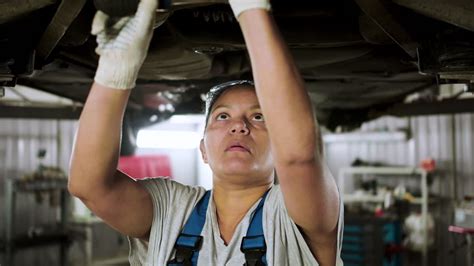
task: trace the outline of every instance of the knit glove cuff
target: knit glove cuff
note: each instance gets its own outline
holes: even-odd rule
[[[238,19],[242,12],[252,9],[263,9],[269,11],[271,10],[271,5],[269,0],[229,0],[229,4],[230,4],[233,11],[235,17]]]
[[[94,81],[102,85],[104,85],[110,88],[119,89],[131,89],[135,87],[138,74],[142,64],[142,60],[136,60],[141,55],[137,55],[137,57],[131,59],[129,54],[125,54],[119,51],[107,51],[107,53],[101,55],[99,61],[97,70],[94,79]]]

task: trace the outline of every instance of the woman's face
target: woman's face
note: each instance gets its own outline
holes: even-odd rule
[[[252,182],[268,182],[273,176],[274,166],[270,148],[270,142],[264,118],[262,114],[254,88],[246,85],[244,86],[237,86],[226,91],[217,99],[210,113],[207,127],[200,147],[204,161],[209,164],[213,172],[215,178],[224,178],[231,177],[231,182],[245,184]]]

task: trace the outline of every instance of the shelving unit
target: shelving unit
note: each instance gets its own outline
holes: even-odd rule
[[[95,258],[93,253],[94,249],[94,245],[93,238],[94,233],[93,227],[98,224],[105,224],[100,218],[96,217],[90,217],[81,219],[76,217],[71,220],[71,227],[76,228],[77,234],[82,236],[83,247],[82,248],[84,252],[84,262],[80,265],[87,266],[101,266],[108,265],[127,264],[129,261],[128,257],[128,253],[122,255],[106,258]]]
[[[68,217],[69,195],[67,191],[67,179],[55,179],[33,180],[26,181],[10,178],[5,179],[5,230],[3,243],[3,249],[5,254],[4,265],[14,266],[14,255],[15,251],[26,248],[59,244],[60,248],[59,256],[61,265],[66,265],[67,253],[66,245],[72,240],[67,228],[68,222]],[[60,219],[59,224],[53,225],[50,229],[38,235],[19,234],[15,235],[15,223],[16,198],[19,193],[29,193],[50,191],[53,190],[60,190]]]
[[[427,171],[421,168],[411,167],[350,167],[341,169],[338,174],[338,181],[340,192],[343,196],[344,203],[365,202],[381,203],[384,202],[384,198],[379,196],[369,196],[357,197],[345,193],[344,181],[348,176],[353,177],[357,175],[362,176],[370,174],[377,175],[377,178],[382,177],[391,177],[395,176],[406,177],[414,177],[420,179],[421,197],[416,197],[412,203],[421,205],[421,210],[422,220],[424,224],[423,227],[423,234],[424,244],[422,247],[422,266],[427,266],[428,242],[428,207],[429,199],[427,179],[428,173]]]

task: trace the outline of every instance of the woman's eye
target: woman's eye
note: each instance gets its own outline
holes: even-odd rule
[[[222,114],[218,114],[216,117],[216,120],[225,120],[229,118],[229,115],[225,113],[220,113]]]
[[[261,122],[265,121],[263,115],[261,114],[256,114],[253,116],[253,120]]]

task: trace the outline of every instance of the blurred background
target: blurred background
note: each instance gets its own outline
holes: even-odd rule
[[[437,116],[383,117],[364,123],[358,130],[347,132],[329,132],[323,128],[324,149],[327,162],[344,198],[346,212],[343,257],[347,265],[464,265],[471,262],[472,249],[469,228],[474,227],[474,114],[454,114]],[[79,201],[68,194],[66,189],[68,167],[77,121],[65,119],[5,119],[0,120],[0,264],[6,265],[127,265],[128,243],[126,238],[107,226]],[[203,133],[204,115],[176,115],[165,121],[140,130],[131,136],[133,154],[122,155],[118,167],[135,179],[147,177],[168,178],[187,184],[212,188],[211,173],[207,165],[203,164],[198,146]],[[47,94],[37,94],[37,98],[47,102],[65,101],[59,97]]]

